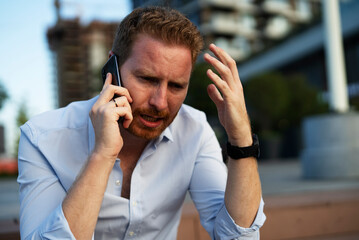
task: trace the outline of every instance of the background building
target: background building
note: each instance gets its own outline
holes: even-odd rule
[[[191,19],[199,28],[204,38],[207,45],[212,42],[229,52],[235,60],[241,62],[258,53],[272,46],[272,45],[303,25],[307,24],[317,18],[320,12],[320,6],[319,1],[311,0],[208,0],[133,0],[133,4],[134,8],[142,6],[155,5],[168,6],[177,9]]]
[[[49,46],[52,52],[55,74],[58,103],[58,107],[62,107],[74,101],[89,99],[98,93],[102,85],[102,81],[100,72],[103,65],[106,61],[108,57],[108,53],[111,48],[115,31],[119,23],[107,23],[96,21],[92,22],[88,25],[84,26],[81,24],[79,19],[67,20],[62,19],[58,13],[58,20],[55,26],[48,29],[47,36]],[[57,11],[59,12],[60,5],[57,3]]]
[[[212,42],[226,50],[238,63],[241,80],[246,82],[260,73],[271,72],[279,72],[287,79],[289,75],[301,74],[307,82],[325,94],[327,90],[327,79],[325,67],[324,44],[324,36],[321,15],[321,4],[319,0],[133,0],[133,7],[155,5],[168,6],[179,10],[192,20],[199,28],[204,38],[206,46]],[[79,19],[63,20],[58,13],[58,20],[55,26],[49,29],[47,35],[50,48],[52,52],[55,65],[58,106],[62,107],[73,101],[87,99],[98,93],[101,88],[100,70],[107,58],[108,51],[111,47],[114,33],[118,23],[93,22],[85,26],[80,23]],[[341,1],[342,20],[349,93],[352,106],[359,105],[358,65],[359,59],[358,53],[359,25],[357,14],[359,10],[359,1]],[[280,132],[271,131],[272,135],[284,135],[281,140],[276,139],[275,147],[270,144],[268,149],[278,148],[277,153],[267,158],[277,157],[281,158],[297,157],[301,149],[300,128],[300,120],[313,112],[312,110],[297,115],[295,120],[285,118],[299,108],[292,104],[277,119],[271,120],[267,114],[262,114],[256,119],[266,119],[270,121],[276,121]],[[265,137],[260,133],[261,129],[260,123],[251,115],[252,122],[255,130],[261,135],[263,149],[262,156],[266,156]],[[200,102],[189,92],[189,96],[186,101],[191,99],[196,103]],[[206,98],[203,102],[208,105],[211,101]],[[266,96],[270,90],[266,88],[265,92]],[[288,98],[277,101],[290,101]],[[59,13],[60,5],[56,4]],[[195,106],[202,110],[207,111],[199,106]],[[273,126],[266,127],[273,130]]]
[[[320,13],[319,2],[314,0],[291,0],[287,1],[279,0],[133,0],[133,7],[153,5],[169,6],[178,9],[191,19],[199,28],[204,37],[206,46],[212,42],[226,50],[239,63],[247,61],[262,52],[278,44],[285,38],[317,19]],[[86,26],[82,26],[79,19],[65,20],[60,17],[60,1],[55,1],[58,20],[55,26],[48,29],[47,35],[48,41],[53,57],[58,107],[62,107],[73,101],[87,99],[98,93],[101,86],[99,71],[106,60],[108,50],[112,47],[113,36],[118,23],[93,22]]]
[[[295,72],[299,72],[305,75],[310,83],[325,91],[327,90],[327,79],[325,65],[324,40],[324,27],[322,21],[318,21],[291,35],[283,41],[264,52],[242,63],[239,67],[241,71],[241,79],[247,80],[259,72],[263,72],[273,70],[277,70],[287,74]],[[359,18],[358,14],[359,8],[359,1],[354,0],[340,1],[341,23],[344,48],[345,62],[349,94],[353,104],[358,94],[358,88],[359,72],[358,68],[359,60]]]

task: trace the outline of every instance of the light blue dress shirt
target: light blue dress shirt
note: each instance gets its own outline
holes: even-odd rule
[[[176,239],[183,203],[188,190],[200,215],[201,223],[213,239],[259,239],[259,229],[265,221],[263,210],[264,201],[261,201],[255,221],[250,228],[243,228],[235,224],[224,206],[224,194],[227,176],[227,170],[222,160],[220,147],[213,131],[206,120],[205,114],[188,106],[183,105],[173,123],[156,139],[150,142],[141,156],[133,172],[129,200],[121,197],[122,173],[120,166],[121,159],[117,159],[110,176],[93,238],[110,240],[115,239]],[[45,113],[35,117],[22,126],[19,150],[19,177],[21,206],[20,211],[20,229],[22,239],[75,239],[64,216],[62,209],[62,202],[74,181],[87,160],[94,146],[94,132],[89,116],[89,112],[97,97],[90,100],[73,103],[66,107]]]

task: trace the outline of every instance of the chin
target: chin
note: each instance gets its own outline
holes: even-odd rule
[[[128,129],[129,132],[137,137],[142,138],[147,140],[151,140],[155,139],[160,136],[167,126],[162,126],[156,129],[141,128],[137,126],[134,126],[130,125],[130,126]]]

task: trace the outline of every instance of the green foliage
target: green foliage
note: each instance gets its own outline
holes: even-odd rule
[[[329,107],[321,100],[319,91],[309,84],[307,82],[304,76],[296,75],[285,76],[278,72],[270,72],[258,75],[247,81],[244,85],[244,90],[249,113],[256,132],[264,134],[280,134],[291,127],[296,127],[300,125],[303,118],[307,116],[327,112]]]
[[[284,115],[289,106],[290,102],[290,95],[288,87],[284,78],[281,74],[277,73],[266,73],[254,77],[248,81],[244,85],[244,91],[246,99],[249,109],[250,115],[253,115],[252,120],[255,126],[257,126],[262,130],[274,130],[278,128],[279,121],[285,117]]]
[[[27,108],[25,103],[22,103],[20,106],[16,119],[16,123],[18,128],[27,122],[29,118],[28,115]],[[14,148],[15,156],[17,158],[19,143],[20,138],[20,134],[18,134],[15,144],[15,150]]]
[[[320,96],[320,92],[315,88],[313,86],[309,85],[304,76],[296,74],[298,75],[293,75],[288,78],[288,83],[289,91],[291,95],[290,102],[290,108],[287,112],[287,117],[292,125],[299,125],[304,117],[311,115],[321,114],[329,111],[329,106],[323,100]]]
[[[351,98],[350,99],[350,106],[354,109],[352,110],[359,111],[359,96],[355,96]]]
[[[212,83],[206,74],[207,70],[211,68],[210,64],[204,63],[200,63],[195,66],[191,76],[190,83],[187,96],[185,102],[187,104],[193,107],[203,111],[207,114],[207,117],[212,117],[217,116],[217,111],[215,105],[210,98],[207,93],[207,86]]]
[[[5,88],[0,81],[0,110],[4,105],[4,104],[8,97],[8,95]]]
[[[26,123],[28,121],[28,117],[27,108],[25,104],[24,104],[20,105],[20,106],[16,120],[17,126],[19,127]]]

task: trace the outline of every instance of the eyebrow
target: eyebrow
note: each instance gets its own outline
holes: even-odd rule
[[[152,72],[145,69],[135,69],[133,72],[134,75],[144,76],[150,79],[155,80],[160,80],[163,79],[154,75],[156,74],[150,73]],[[173,83],[181,85],[185,87],[189,85],[189,81],[181,80],[183,79],[177,79],[175,80],[171,79],[170,78],[169,83]]]

